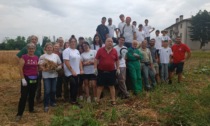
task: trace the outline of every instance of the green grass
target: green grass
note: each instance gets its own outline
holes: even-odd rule
[[[185,70],[183,74],[185,78],[181,83],[177,83],[177,76],[174,76],[172,85],[164,84],[158,85],[154,91],[150,92],[144,92],[137,96],[133,96],[128,100],[118,100],[118,105],[114,107],[110,106],[109,102],[106,99],[101,106],[97,106],[94,104],[88,104],[83,101],[84,108],[80,109],[74,106],[67,108],[61,106],[56,109],[53,117],[51,120],[51,126],[63,125],[70,126],[97,126],[105,125],[103,126],[112,125],[147,125],[174,126],[210,126],[210,81],[209,76],[210,60],[210,52],[197,51],[192,53],[192,57],[185,65]]]

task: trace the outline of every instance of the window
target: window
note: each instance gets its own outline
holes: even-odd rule
[[[180,33],[180,37],[182,40],[182,33]]]
[[[182,24],[180,24],[180,28],[182,28]]]

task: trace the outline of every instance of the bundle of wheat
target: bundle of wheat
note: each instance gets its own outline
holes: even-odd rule
[[[41,63],[43,69],[44,68],[46,70],[56,70],[56,69],[58,66],[56,63],[50,60],[46,59],[45,58],[42,64]]]

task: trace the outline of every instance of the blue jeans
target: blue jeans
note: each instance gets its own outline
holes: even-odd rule
[[[161,81],[166,81],[168,78],[168,63],[161,63]]]
[[[55,103],[56,87],[57,78],[43,78],[44,82],[44,107],[48,107],[49,106],[49,102],[51,106],[52,105]]]
[[[146,89],[150,89],[151,87],[152,86],[153,88],[156,84],[154,71],[152,69],[149,65],[144,65],[146,64],[142,63],[142,71],[144,83]],[[151,86],[150,87],[149,80],[150,78],[151,82]]]

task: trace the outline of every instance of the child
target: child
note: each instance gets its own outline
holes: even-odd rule
[[[168,66],[170,59],[172,55],[172,51],[170,47],[168,47],[169,44],[167,40],[163,41],[162,47],[159,51],[159,53],[160,57],[159,55],[160,61],[159,59],[161,66],[161,80],[162,82],[166,82],[168,78]]]

